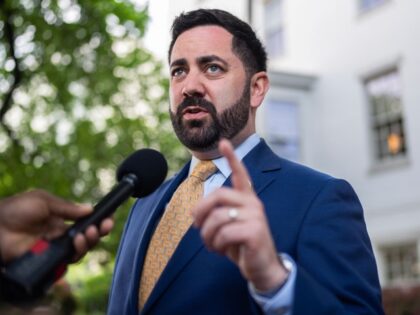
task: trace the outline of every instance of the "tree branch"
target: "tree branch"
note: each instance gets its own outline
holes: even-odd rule
[[[13,131],[6,123],[4,118],[6,114],[11,108],[13,104],[13,93],[18,87],[22,79],[22,73],[19,68],[19,62],[16,56],[15,51],[15,35],[13,26],[12,21],[12,12],[6,8],[5,2],[0,1],[0,3],[2,6],[5,17],[4,22],[4,33],[9,49],[9,55],[13,60],[15,64],[12,74],[13,78],[13,82],[11,86],[5,95],[1,105],[0,112],[0,123],[3,128],[9,137],[15,145],[18,145],[19,143]]]

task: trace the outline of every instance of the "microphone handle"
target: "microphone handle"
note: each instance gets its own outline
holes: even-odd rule
[[[94,206],[93,211],[91,214],[77,221],[67,230],[66,234],[72,238],[74,238],[76,234],[80,232],[84,232],[88,226],[93,225],[99,226],[103,219],[108,217],[126,200],[131,196],[135,187],[137,183],[137,179],[136,175],[132,174],[126,174],[120,181],[107,195],[102,198],[98,204]]]
[[[60,278],[66,272],[67,263],[74,253],[73,240],[66,235],[64,235],[51,241],[40,240],[27,252],[7,265],[0,275],[1,281],[1,296],[11,303],[22,304],[29,303],[42,296],[54,282]]]

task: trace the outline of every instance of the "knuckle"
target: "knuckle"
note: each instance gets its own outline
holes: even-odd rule
[[[228,242],[229,238],[229,232],[227,228],[221,228],[219,232],[218,238],[220,243],[224,243]]]
[[[231,189],[230,189],[226,187],[219,187],[221,188],[217,189],[217,191],[216,191],[218,196],[220,197],[224,197],[230,193]]]
[[[222,222],[224,218],[224,216],[225,216],[223,211],[220,210],[222,209],[217,209],[217,210],[212,212],[212,216],[215,221],[218,222]]]
[[[256,224],[255,229],[255,235],[260,235],[264,233],[265,229],[265,227],[261,224]]]
[[[46,196],[48,195],[47,191],[43,190],[44,189],[34,188],[36,189],[32,189],[27,192],[30,195],[44,197],[42,196]]]

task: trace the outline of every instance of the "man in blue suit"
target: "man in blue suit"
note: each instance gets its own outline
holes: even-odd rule
[[[269,86],[266,70],[266,52],[250,26],[225,11],[201,9],[182,14],[174,21],[169,52],[170,74],[170,113],[175,132],[180,140],[192,153],[192,160],[176,175],[164,184],[153,194],[136,202],[129,216],[118,252],[108,311],[109,314],[296,314],[302,315],[325,314],[383,314],[377,271],[360,204],[356,195],[348,183],[278,157],[255,132],[256,110],[262,103]],[[204,161],[212,161],[216,168],[204,182],[203,195],[190,209],[184,209],[185,221],[191,219],[192,225],[187,227],[154,280],[150,280],[161,260],[153,253],[168,245],[155,240],[178,227],[174,224],[167,229],[162,228],[178,200],[186,199],[185,194],[178,194],[194,174],[193,169]],[[189,189],[192,200],[195,189],[192,185]]]

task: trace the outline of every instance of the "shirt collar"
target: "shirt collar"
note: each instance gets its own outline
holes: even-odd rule
[[[235,154],[240,161],[260,142],[260,137],[255,133],[251,135],[243,142],[237,147],[235,149]],[[222,156],[216,159],[212,160],[218,169],[219,172],[222,173],[225,178],[229,177],[231,173],[231,170],[228,163],[226,158]],[[200,160],[193,156],[190,165],[189,172],[189,176],[196,165]]]

